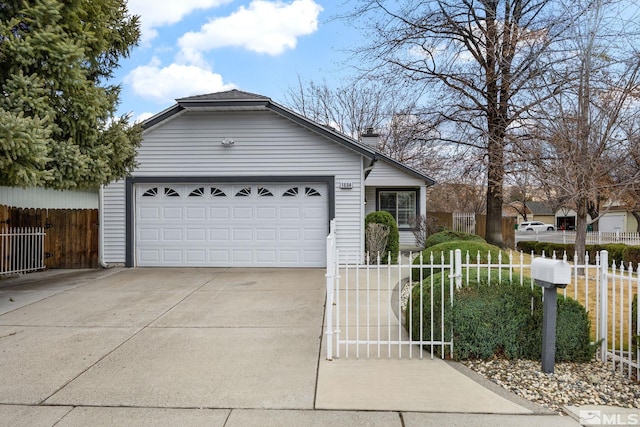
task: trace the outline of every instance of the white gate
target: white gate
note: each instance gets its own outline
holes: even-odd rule
[[[14,274],[40,270],[45,268],[44,260],[45,256],[44,251],[44,241],[45,233],[43,228],[39,227],[6,227],[0,229],[0,275]]]
[[[457,232],[463,232],[471,234],[476,234],[476,217],[475,213],[471,213],[453,212],[453,230]]]

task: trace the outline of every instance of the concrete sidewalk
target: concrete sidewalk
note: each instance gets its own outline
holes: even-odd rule
[[[487,382],[460,366],[439,360],[356,359],[324,360],[323,343],[324,270],[317,269],[170,269],[92,270],[68,274],[46,272],[0,281],[0,424],[13,426],[158,425],[266,426],[309,425],[425,426],[432,425],[552,425],[563,426],[578,425],[572,418],[554,415]]]

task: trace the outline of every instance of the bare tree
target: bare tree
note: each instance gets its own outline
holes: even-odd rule
[[[574,36],[564,52],[569,60],[557,74],[547,73],[545,79],[554,79],[558,75],[571,75],[571,85],[540,102],[527,122],[534,140],[529,141],[530,150],[522,149],[528,159],[536,166],[538,179],[547,187],[550,196],[576,210],[576,251],[583,260],[588,221],[595,222],[604,214],[603,201],[618,201],[630,188],[636,188],[640,180],[640,169],[630,161],[637,149],[628,135],[630,129],[636,133],[639,114],[637,94],[640,87],[640,57],[636,50],[640,26],[636,21],[626,21],[619,8],[622,2],[602,0],[591,0],[582,5],[579,0],[566,6],[568,10],[578,7],[582,12],[571,25]]]
[[[424,105],[430,106],[433,113],[450,125],[439,135],[442,140],[473,148],[481,157],[486,173],[486,186],[487,240],[502,246],[502,225],[503,185],[505,174],[505,157],[512,143],[513,124],[531,107],[531,102],[541,101],[527,95],[538,90],[539,76],[545,72],[551,62],[561,61],[563,57],[548,55],[549,49],[564,33],[571,18],[557,15],[552,8],[555,3],[549,0],[482,0],[478,1],[416,0],[391,1],[375,0],[360,0],[358,9],[347,18],[364,18],[370,41],[360,54],[363,71],[377,76],[384,81],[393,81],[399,77],[429,90],[429,96],[423,98]],[[552,83],[556,91],[561,88],[565,81],[559,80]]]
[[[447,146],[437,138],[440,122],[432,117],[426,117],[418,108],[416,102],[420,95],[407,92],[406,88],[380,84],[371,81],[359,80],[336,87],[329,87],[326,83],[304,82],[299,79],[297,87],[289,89],[286,95],[286,102],[290,108],[315,121],[333,128],[357,140],[369,128],[375,129],[380,138],[377,149],[395,159],[435,177],[445,170],[449,169],[447,165],[457,151],[455,147]]]

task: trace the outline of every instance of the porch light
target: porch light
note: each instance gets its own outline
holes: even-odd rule
[[[228,138],[224,138],[221,142],[222,146],[225,147],[230,147],[234,145],[235,141],[234,139]]]

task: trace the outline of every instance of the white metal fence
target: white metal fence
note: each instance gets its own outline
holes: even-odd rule
[[[476,217],[475,213],[469,213],[453,212],[453,230],[459,232],[463,232],[473,234],[476,232]]]
[[[40,227],[22,227],[16,228],[4,227],[0,229],[0,275],[14,274],[40,270],[45,268],[44,240],[45,234],[44,229]]]
[[[477,254],[463,254],[460,250],[452,251],[448,258],[451,262],[441,263],[442,254],[432,254],[417,265],[411,263],[416,254],[400,257],[397,264],[363,264],[359,260],[369,258],[339,253],[335,247],[335,227],[332,222],[331,232],[327,239],[327,300],[326,311],[327,358],[376,358],[433,357],[437,352],[442,358],[452,354],[455,343],[452,339],[453,334],[445,320],[444,311],[453,301],[455,289],[468,285],[469,278],[482,273],[497,275],[497,281],[508,280],[516,285],[534,287],[529,273],[533,256],[512,252],[505,260],[500,254],[497,259]],[[608,251],[601,251],[593,261],[587,254],[584,264],[572,263],[572,282],[559,294],[575,299],[585,307],[591,320],[593,341],[599,344],[598,359],[630,377],[640,378],[640,352],[634,344],[640,332],[640,313],[633,314],[632,303],[634,296],[640,293],[639,267],[612,264],[608,269]],[[402,288],[416,282],[425,283],[425,277],[431,300],[424,301],[423,286],[417,288],[416,295]],[[413,301],[416,297],[423,301],[419,306],[419,324],[413,324]],[[422,322],[424,310],[431,310],[429,325]],[[434,288],[439,289],[440,304],[433,304]],[[408,319],[405,318],[405,303],[408,308]],[[573,254],[571,261],[578,259],[577,254]],[[441,308],[434,312],[435,305]]]
[[[640,245],[640,233],[634,232],[612,232],[594,231],[586,233],[586,244],[597,244],[620,243],[628,245]],[[535,232],[528,232],[523,230],[519,230],[516,234],[516,242],[521,241],[533,241],[550,242],[568,244],[574,243],[576,239],[576,231],[565,231],[549,232],[545,231]]]

